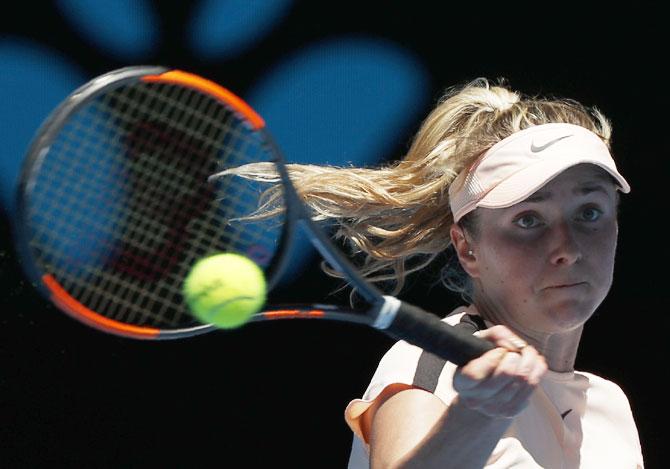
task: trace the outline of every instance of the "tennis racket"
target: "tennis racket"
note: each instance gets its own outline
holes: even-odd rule
[[[22,169],[17,194],[16,242],[22,266],[34,284],[59,308],[77,320],[105,332],[131,338],[156,340],[182,338],[216,330],[212,325],[199,323],[189,312],[181,293],[182,282],[195,261],[209,254],[232,251],[252,258],[264,271],[271,290],[283,273],[297,227],[302,226],[323,258],[346,278],[362,297],[364,306],[356,309],[337,305],[307,304],[267,308],[252,317],[251,322],[287,319],[321,319],[351,322],[371,326],[396,339],[405,340],[457,364],[463,364],[494,347],[490,343],[444,323],[434,315],[382,293],[362,277],[321,228],[314,223],[291,182],[288,169],[262,118],[244,101],[216,83],[187,72],[150,66],[133,66],[103,74],[77,89],[54,110],[35,135]],[[238,177],[209,177],[229,168],[258,161],[274,166],[279,177],[273,183],[281,184],[281,213],[266,220],[243,220],[258,207],[267,184]]]

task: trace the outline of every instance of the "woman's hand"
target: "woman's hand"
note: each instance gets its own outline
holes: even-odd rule
[[[457,370],[453,380],[453,387],[459,393],[458,400],[464,406],[490,417],[511,418],[517,415],[527,406],[529,398],[547,370],[547,362],[532,346],[528,345],[505,326],[498,325],[481,332],[480,337],[490,341],[498,347],[471,361]]]

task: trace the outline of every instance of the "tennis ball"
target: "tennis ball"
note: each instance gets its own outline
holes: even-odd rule
[[[212,324],[220,328],[229,329],[238,327],[245,323],[253,314],[259,311],[265,302],[266,296],[266,283],[263,271],[258,265],[248,258],[242,255],[233,253],[221,253],[202,258],[194,264],[184,281],[183,288],[184,298],[193,315],[202,322]]]

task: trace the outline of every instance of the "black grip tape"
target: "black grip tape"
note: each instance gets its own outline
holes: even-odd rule
[[[460,366],[464,365],[473,359],[494,348],[493,344],[477,337],[465,330],[451,326],[442,321],[438,317],[410,304],[402,302],[392,323],[383,331],[398,340],[404,340],[423,349]]]

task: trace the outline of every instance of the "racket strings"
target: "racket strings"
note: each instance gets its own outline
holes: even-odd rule
[[[109,308],[109,314],[111,314],[113,305],[120,305],[124,305],[122,291],[118,290],[114,296],[104,295],[99,294],[102,287],[103,293],[110,279],[104,275],[101,282],[91,282],[90,279],[85,279],[82,283],[88,287],[94,286],[94,288],[88,288],[93,297],[97,298],[99,300],[108,300],[112,304]],[[111,141],[108,139],[101,139],[97,137],[92,137],[87,140],[79,137],[75,136],[74,140],[81,139],[83,144],[78,147],[82,150],[86,150],[87,146],[86,143],[90,141],[99,141],[97,142]],[[75,135],[80,132],[81,127],[80,120],[74,120],[76,124],[72,126]],[[76,195],[93,193],[89,190],[84,189],[82,190],[73,191]],[[75,214],[86,213],[81,208],[75,206],[71,213]],[[70,200],[65,200],[61,206],[73,208],[73,206]],[[69,177],[68,181],[85,181],[86,179],[75,177]],[[101,171],[94,172],[84,170],[84,174],[93,175],[101,173]],[[94,308],[101,308],[100,302],[97,304],[90,303]],[[87,300],[83,291],[79,296],[85,301]],[[126,236],[123,238],[127,241],[133,241],[132,237]],[[84,161],[84,159],[80,157],[76,157],[73,161]],[[157,296],[153,299],[160,303],[161,298]],[[74,292],[76,297],[77,293],[70,285],[70,290]],[[142,290],[136,289],[136,293]],[[64,177],[68,178],[69,174]],[[73,189],[71,185],[69,189]],[[71,219],[69,221],[77,221]],[[131,286],[127,284],[126,286]]]
[[[265,267],[271,262],[281,229],[280,221],[272,228],[262,224],[233,224],[225,221],[254,211],[260,191],[258,185],[232,178],[217,181],[215,187],[206,185],[207,176],[226,166],[234,166],[267,157],[258,137],[225,106],[204,93],[173,85],[135,83],[104,94],[81,107],[60,131],[36,175],[31,203],[31,218],[34,234],[31,244],[40,263],[55,276],[69,294],[88,308],[109,318],[128,323],[169,329],[187,327],[197,324],[186,310],[181,299],[181,283],[192,263],[206,254],[221,251],[247,252]]]

